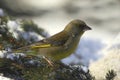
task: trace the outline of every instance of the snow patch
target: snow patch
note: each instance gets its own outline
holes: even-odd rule
[[[112,41],[110,45],[107,46],[105,50],[102,51],[103,54],[105,54],[104,57],[103,57],[97,61],[92,63],[91,63],[89,68],[91,72],[92,75],[96,77],[97,80],[103,80],[104,78],[104,77],[109,70],[114,70],[115,71],[117,75],[114,80],[120,80],[120,34],[118,34],[118,36]]]

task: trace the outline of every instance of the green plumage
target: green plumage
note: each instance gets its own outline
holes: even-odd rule
[[[86,30],[90,30],[91,28],[86,25],[86,23],[80,20],[75,20],[71,21],[68,25],[67,24],[64,30],[50,37],[51,38],[44,39],[40,41],[25,47],[20,48],[14,51],[23,52],[27,52],[31,51],[32,53],[32,51],[36,52],[37,55],[41,55],[52,58],[52,59],[57,61],[58,60],[62,59],[68,56],[73,53],[76,49],[78,45],[80,39],[82,35]]]

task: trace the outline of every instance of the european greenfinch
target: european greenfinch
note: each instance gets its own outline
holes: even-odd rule
[[[17,49],[16,53],[17,51],[20,52],[18,51],[23,52],[29,53],[32,52],[30,53],[34,52],[33,56],[34,55],[40,55],[48,57],[56,61],[60,60],[68,56],[73,53],[76,49],[78,45],[80,39],[84,32],[88,30],[91,30],[91,28],[87,26],[87,25],[84,21],[80,20],[76,19],[78,20],[74,20],[72,21],[67,25],[66,26],[63,31],[60,32],[50,37],[39,41],[30,45]]]

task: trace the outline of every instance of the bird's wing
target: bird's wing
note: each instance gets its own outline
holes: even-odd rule
[[[35,43],[22,47],[21,47],[12,51],[17,52],[25,52],[29,50],[34,49],[35,50],[36,48],[36,50],[40,48],[44,48],[51,47],[51,44],[48,43],[43,40],[40,41]]]
[[[44,39],[38,42],[31,45],[31,48],[47,48],[48,47],[55,46],[55,47],[64,45],[67,41],[69,37],[69,35],[68,34],[64,32],[61,32],[57,34],[50,37],[51,38]]]
[[[69,39],[69,35],[65,32],[61,32],[59,33],[54,35],[49,38],[41,40],[37,42],[27,46],[23,47],[13,50],[13,51],[18,52],[25,51],[25,52],[29,50],[34,49],[35,50],[36,48],[36,50],[40,48],[44,48],[55,47],[63,46],[68,40]]]
[[[44,48],[51,47],[51,44],[45,41],[47,40],[45,39],[43,40],[42,40],[33,44],[30,45],[30,48],[34,49],[37,48],[35,49],[40,48]]]

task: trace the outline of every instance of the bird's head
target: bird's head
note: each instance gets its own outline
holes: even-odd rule
[[[65,28],[64,30],[74,34],[74,33],[77,34],[81,34],[88,30],[90,30],[92,29],[88,26],[87,25],[84,21],[80,20],[76,19],[78,20],[74,20],[69,23]]]

